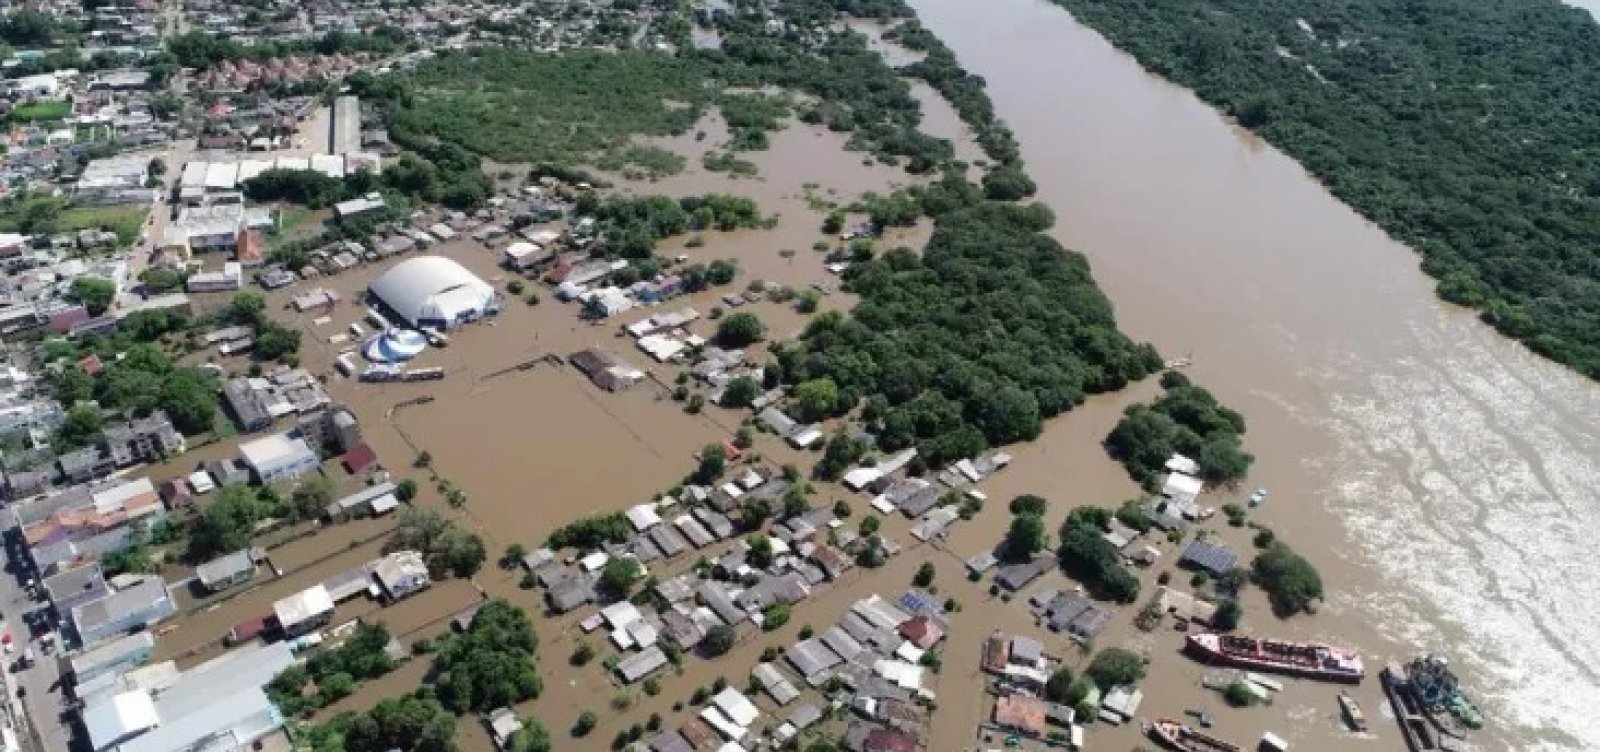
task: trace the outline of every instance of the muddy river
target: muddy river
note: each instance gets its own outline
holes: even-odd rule
[[[1250,483],[1273,491],[1257,517],[1317,563],[1329,587],[1321,614],[1280,623],[1253,590],[1245,599],[1247,631],[1359,646],[1370,668],[1426,650],[1448,653],[1495,727],[1477,738],[1483,750],[1600,749],[1600,719],[1586,711],[1600,699],[1600,606],[1595,606],[1584,535],[1600,526],[1600,507],[1589,479],[1600,473],[1600,389],[1496,336],[1466,313],[1437,303],[1414,255],[1335,201],[1290,160],[1229,124],[1185,91],[1153,78],[1061,10],[1040,0],[913,0],[924,20],[987,83],[998,110],[1012,125],[1064,243],[1088,255],[1127,332],[1194,361],[1191,375],[1247,414],[1256,465]],[[469,502],[449,513],[485,535],[492,560],[511,542],[537,545],[555,525],[583,514],[628,507],[674,485],[691,469],[694,449],[729,436],[744,415],[713,408],[692,416],[663,396],[679,367],[650,364],[613,326],[643,318],[644,310],[592,327],[548,296],[536,307],[511,299],[495,323],[466,327],[416,363],[447,368],[444,382],[363,386],[331,374],[332,335],[363,314],[360,305],[341,305],[323,327],[311,315],[283,317],[307,333],[304,359],[363,419],[368,439],[388,467],[424,484],[418,503],[443,508],[430,472],[464,490]],[[689,658],[682,675],[664,675],[659,697],[631,693],[627,713],[609,710],[618,690],[599,663],[570,667],[578,616],[537,619],[547,694],[518,710],[543,717],[564,749],[604,749],[617,731],[658,711],[672,728],[696,709],[673,706],[720,675],[740,687],[764,646],[792,643],[801,625],[826,626],[864,594],[898,595],[922,560],[936,562],[940,590],[965,606],[952,620],[928,749],[978,748],[976,729],[986,712],[977,666],[980,640],[995,628],[1047,637],[1049,650],[1082,661],[1067,642],[1034,626],[1022,602],[1003,603],[961,576],[960,560],[993,546],[1008,524],[1004,500],[1027,491],[1051,498],[1052,527],[1075,504],[1114,505],[1138,491],[1098,446],[1124,406],[1155,391],[1147,384],[1090,401],[1014,452],[1016,463],[983,486],[993,501],[976,520],[956,524],[943,550],[914,544],[898,517],[883,528],[908,549],[877,572],[854,574],[799,605],[787,629],[746,640],[717,662]],[[664,144],[689,158],[685,174],[624,189],[682,195],[716,190],[753,196],[781,220],[773,230],[707,234],[699,247],[670,242],[663,253],[739,260],[738,290],[753,278],[800,288],[828,277],[815,251],[824,205],[911,182],[912,177],[843,149],[843,137],[797,125],[773,136],[771,150],[746,155],[760,170],[752,179],[701,170],[700,157],[727,137],[712,116],[692,133]],[[1153,659],[1141,717],[1175,716],[1192,707],[1215,711],[1220,735],[1248,746],[1270,729],[1305,751],[1402,748],[1373,679],[1354,692],[1373,720],[1371,733],[1355,736],[1340,728],[1333,687],[1293,681],[1271,706],[1234,712],[1198,685],[1202,667],[1175,654],[1182,638],[1173,631],[1138,632],[1126,607],[1095,645],[1139,648]],[[195,650],[282,596],[376,555],[377,542],[343,548],[385,523],[366,523],[285,547],[294,571],[211,611],[163,639],[167,656]],[[472,585],[453,582],[390,610],[352,601],[339,616],[383,619],[408,640],[444,630],[439,619],[477,599]],[[547,353],[564,355],[595,344],[613,348],[654,377],[623,395],[600,392],[567,366],[504,370]],[[976,154],[947,103],[921,89],[927,131],[956,140],[959,154]],[[359,707],[417,686],[425,659],[363,689],[336,709]],[[491,565],[475,585],[539,613],[541,596]],[[382,267],[367,267],[272,295],[274,310],[305,288],[324,285],[355,299]],[[438,250],[500,284],[495,252],[461,240]],[[1136,727],[1094,728],[1091,749],[1128,749],[1140,743]],[[778,338],[804,325],[790,308],[763,302],[755,307]],[[776,463],[814,461],[761,434],[755,451]],[[603,719],[588,740],[569,741],[564,729],[585,709]],[[462,719],[464,748],[492,748],[478,722]],[[860,517],[866,498],[822,485],[815,501],[851,498]],[[886,240],[919,248],[928,235],[924,225]],[[435,458],[431,472],[408,467],[418,448]],[[1244,531],[1221,529],[1236,551],[1251,548]],[[655,568],[664,577],[690,568],[691,556]],[[706,313],[722,290],[687,301]],[[835,293],[822,306],[848,307],[849,296]],[[394,409],[422,394],[434,403]],[[1164,569],[1178,552],[1163,544]],[[1068,586],[1058,573],[1045,586]]]
[[[1437,303],[1413,253],[1331,198],[1291,160],[1221,118],[1186,91],[1153,77],[1060,9],[1040,0],[912,0],[924,22],[954,49],[966,67],[985,77],[998,110],[1016,131],[1044,201],[1059,213],[1058,237],[1089,257],[1127,332],[1155,343],[1168,355],[1193,355],[1193,375],[1250,417],[1249,443],[1259,458],[1251,480],[1274,491],[1262,518],[1318,563],[1332,588],[1327,610],[1314,620],[1284,626],[1256,618],[1250,626],[1277,632],[1318,634],[1367,649],[1369,663],[1435,649],[1450,655],[1504,737],[1483,739],[1484,746],[1511,750],[1600,748],[1600,720],[1589,710],[1600,697],[1600,607],[1594,602],[1588,534],[1600,520],[1597,492],[1587,480],[1600,470],[1600,388],[1499,338],[1468,313]],[[1374,728],[1398,744],[1387,721]]]

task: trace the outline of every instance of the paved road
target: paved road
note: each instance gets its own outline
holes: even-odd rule
[[[0,579],[0,611],[3,615],[7,631],[16,645],[14,653],[4,654],[5,696],[14,709],[19,688],[22,695],[20,703],[27,719],[13,724],[24,746],[32,752],[65,752],[69,749],[70,721],[66,713],[70,702],[60,683],[56,652],[46,655],[42,640],[33,635],[24,618],[27,612],[44,607],[44,603],[35,603],[27,595],[24,584],[27,578],[13,563],[11,540],[16,540],[9,534],[5,536],[8,544],[4,551],[6,562],[5,572]],[[13,671],[17,659],[30,647],[36,659],[32,667]],[[31,733],[21,731],[31,724]]]

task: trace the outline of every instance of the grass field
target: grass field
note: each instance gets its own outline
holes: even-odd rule
[[[62,119],[70,113],[70,106],[67,102],[59,101],[47,101],[26,104],[15,107],[11,110],[8,116],[13,121],[29,122],[55,120]]]
[[[119,244],[126,246],[134,242],[143,226],[149,207],[141,205],[128,206],[76,207],[63,209],[55,222],[56,229],[61,232],[71,232],[88,228],[102,228],[115,233],[118,237]]]

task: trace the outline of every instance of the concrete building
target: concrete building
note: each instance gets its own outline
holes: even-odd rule
[[[186,290],[193,293],[236,291],[242,289],[244,277],[242,265],[237,262],[226,262],[221,270],[195,273],[186,280]]]
[[[82,645],[90,645],[139,627],[146,627],[175,614],[176,608],[166,584],[158,577],[150,577],[135,585],[98,600],[75,607],[70,613]]]
[[[437,256],[421,256],[396,264],[371,284],[372,293],[411,326],[450,329],[490,314],[497,310],[495,289],[453,260]]]
[[[356,96],[340,96],[335,100],[330,121],[330,131],[328,149],[329,154],[342,155],[361,150],[361,122],[359,100]]]
[[[421,553],[414,551],[396,551],[381,558],[373,569],[373,577],[379,585],[388,601],[395,602],[424,589],[431,583],[427,566]]]
[[[195,571],[198,582],[207,592],[215,593],[250,580],[254,575],[256,566],[254,558],[249,550],[240,550],[208,561],[198,566]]]
[[[275,602],[273,608],[274,616],[279,627],[287,637],[305,633],[328,623],[332,616],[335,604],[327,588],[320,584]]]
[[[266,436],[240,445],[239,450],[241,460],[262,484],[292,479],[316,470],[319,464],[319,456],[302,438],[286,433],[279,433]]]
[[[197,749],[248,749],[253,742],[282,727],[285,719],[261,688],[295,661],[288,643],[276,644],[232,651],[152,687],[130,686],[119,692],[104,692],[84,707],[81,716],[91,748],[96,752],[167,752]]]
[[[81,203],[96,204],[149,203],[154,202],[155,190],[146,186],[150,177],[150,156],[146,154],[127,154],[90,161],[85,167],[76,184],[75,199]]]
[[[110,426],[104,430],[105,443],[114,463],[121,467],[139,463],[158,462],[185,451],[186,445],[183,437],[174,427],[164,412],[158,410],[144,418],[137,418],[127,423]]]

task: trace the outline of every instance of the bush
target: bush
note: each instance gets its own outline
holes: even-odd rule
[[[1242,614],[1242,609],[1237,601],[1233,599],[1224,599],[1218,602],[1216,610],[1210,624],[1219,631],[1231,631],[1238,627]]]
[[[733,628],[723,625],[719,625],[710,629],[700,644],[707,657],[717,657],[727,653],[736,644],[737,636]]]
[[[1323,584],[1320,575],[1313,565],[1282,542],[1274,543],[1255,558],[1252,564],[1252,570],[1255,582],[1267,592],[1275,611],[1285,617],[1309,609],[1315,601],[1324,595]]]
[[[1223,692],[1224,699],[1231,707],[1247,707],[1256,704],[1259,700],[1258,696],[1242,681],[1234,681],[1227,686]]]
[[[587,711],[583,711],[579,716],[572,729],[572,735],[576,737],[583,737],[590,733],[597,724],[597,717],[593,712]]]
[[[936,575],[936,570],[931,562],[924,562],[918,569],[913,579],[913,584],[918,587],[925,588],[932,584]]]
[[[1114,686],[1136,684],[1146,676],[1146,664],[1143,658],[1137,654],[1121,648],[1108,648],[1096,654],[1084,674],[1104,690]]]

